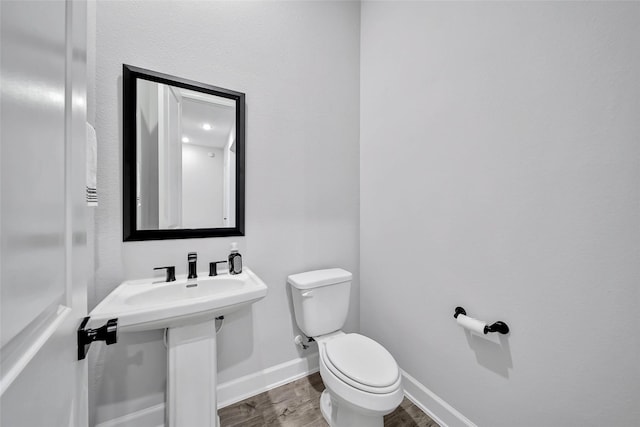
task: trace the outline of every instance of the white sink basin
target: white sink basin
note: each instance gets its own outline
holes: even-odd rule
[[[237,275],[222,274],[212,277],[199,273],[198,279],[187,280],[183,275],[173,282],[164,282],[158,278],[128,281],[124,282],[109,294],[90,314],[92,324],[101,324],[112,318],[118,318],[118,330],[123,332],[170,328],[199,323],[210,320],[262,299],[267,294],[267,288],[263,281],[249,269],[245,267],[242,273]]]

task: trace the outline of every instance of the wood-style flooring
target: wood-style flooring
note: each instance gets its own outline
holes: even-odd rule
[[[295,427],[328,427],[321,413],[320,406],[320,396],[325,387],[318,372],[309,376],[260,394],[219,410],[222,427],[251,427],[272,426]],[[440,427],[435,422],[417,407],[405,398],[401,404],[395,411],[384,418],[384,427]]]

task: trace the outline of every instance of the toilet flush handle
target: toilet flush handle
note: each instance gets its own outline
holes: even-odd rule
[[[301,296],[306,298],[311,297],[313,297],[313,295],[312,291],[306,291],[301,294]]]

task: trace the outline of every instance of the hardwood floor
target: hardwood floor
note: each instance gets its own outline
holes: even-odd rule
[[[319,373],[315,373],[309,376],[260,394],[219,410],[222,427],[247,427],[270,426],[295,427],[328,427],[320,411],[320,395],[325,388]],[[418,408],[405,398],[399,407],[392,413],[384,417],[385,427],[440,427]]]

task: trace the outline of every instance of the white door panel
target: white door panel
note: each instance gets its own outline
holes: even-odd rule
[[[62,302],[65,294],[64,199],[65,55],[60,53],[65,51],[65,3],[52,2],[37,7],[51,19],[52,26],[29,17],[35,6],[25,7],[22,3],[2,1],[2,49],[1,53],[2,79],[2,332],[1,344],[2,348],[48,307]]]
[[[84,2],[46,1],[1,1],[0,2],[1,129],[0,290],[0,423],[3,427],[24,426],[86,426],[86,361],[77,361],[76,330],[86,311],[86,272],[83,268],[86,234],[84,196],[84,170],[86,103],[86,6]]]

